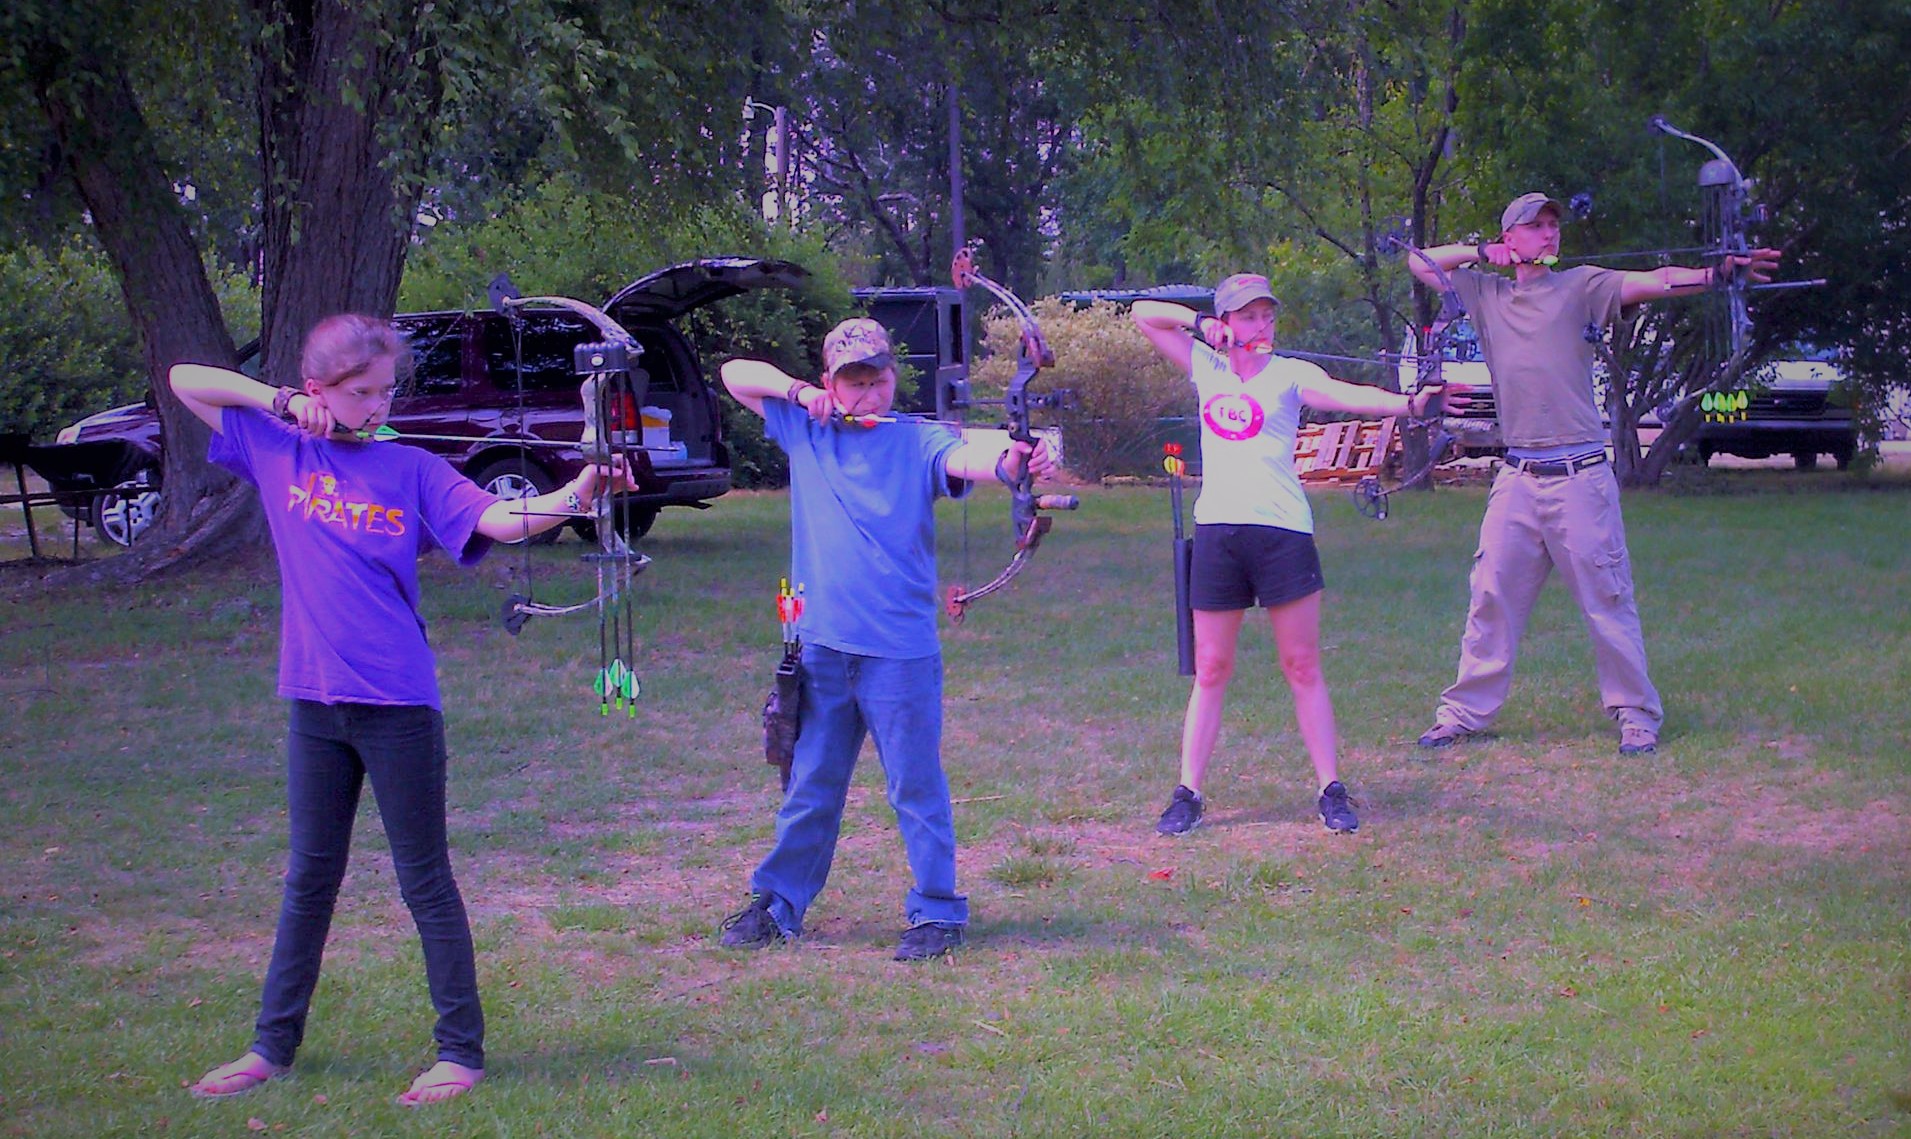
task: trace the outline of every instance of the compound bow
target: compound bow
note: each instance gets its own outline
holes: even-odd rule
[[[1722,148],[1711,141],[1673,126],[1663,115],[1653,115],[1647,122],[1648,131],[1696,144],[1714,156],[1701,166],[1697,179],[1700,196],[1700,223],[1703,246],[1589,255],[1572,258],[1569,262],[1591,262],[1634,257],[1665,259],[1680,253],[1699,253],[1713,272],[1715,285],[1706,294],[1703,359],[1717,365],[1708,378],[1678,399],[1681,407],[1702,404],[1709,406],[1716,396],[1721,402],[1733,393],[1724,392],[1743,374],[1753,349],[1750,292],[1825,286],[1825,279],[1778,282],[1755,281],[1752,275],[1750,229],[1767,220],[1766,209],[1752,198],[1753,183]],[[1615,380],[1625,374],[1608,345],[1605,330],[1590,320],[1585,333]],[[1582,219],[1591,213],[1590,194],[1575,195],[1571,208]]]
[[[511,594],[500,611],[505,629],[515,637],[530,618],[564,616],[596,608],[599,620],[599,669],[592,683],[605,716],[615,707],[634,716],[640,685],[631,664],[635,657],[635,613],[631,582],[651,564],[647,556],[632,549],[626,538],[631,507],[628,498],[603,491],[588,505],[599,549],[581,557],[596,571],[596,596],[574,603],[553,605],[536,601],[530,571],[528,540],[523,543],[525,592]],[[582,318],[597,330],[603,339],[574,346],[574,369],[584,378],[580,386],[586,424],[578,449],[601,470],[600,486],[610,487],[612,456],[621,455],[631,464],[641,448],[642,371],[634,366],[643,349],[627,330],[598,308],[577,299],[555,296],[522,297],[507,276],[501,275],[489,286],[494,309],[511,320],[520,341],[519,400],[523,400],[521,346],[523,312],[531,308],[564,310]],[[581,512],[586,504],[572,503]]]
[[[981,287],[1012,313],[1022,327],[1016,370],[1007,387],[1003,401],[1010,439],[1032,445],[1036,442],[1030,423],[1030,409],[1061,407],[1065,393],[1030,394],[1028,386],[1042,368],[1054,366],[1054,356],[1030,307],[1012,291],[975,270],[975,255],[980,243],[972,243],[955,254],[950,271],[956,288]],[[945,607],[953,623],[962,623],[968,605],[1008,585],[1027,564],[1054,521],[1042,511],[1075,510],[1080,502],[1074,495],[1036,495],[1033,490],[1034,474],[1025,458],[1018,476],[1011,478],[999,462],[995,474],[1010,489],[1011,516],[1016,550],[1008,565],[989,582],[972,590],[959,585],[950,588]]]
[[[1743,175],[1729,155],[1713,142],[1675,127],[1659,114],[1647,121],[1651,131],[1699,145],[1715,156],[1701,166],[1698,177],[1701,199],[1701,223],[1705,257],[1724,287],[1713,291],[1719,300],[1707,326],[1707,346],[1713,358],[1723,361],[1712,386],[1721,386],[1740,375],[1751,351],[1752,323],[1748,298],[1749,292],[1819,287],[1828,283],[1823,279],[1781,282],[1754,282],[1751,275],[1749,230],[1769,219],[1765,207],[1752,199],[1753,181]]]
[[[1426,456],[1422,466],[1390,487],[1375,475],[1363,476],[1351,491],[1358,513],[1378,521],[1388,518],[1389,496],[1423,482],[1430,476],[1455,439],[1444,427],[1444,397],[1436,394],[1427,400],[1420,415],[1407,415],[1409,427],[1426,432]],[[1387,235],[1384,246],[1403,250],[1427,264],[1440,283],[1440,309],[1421,339],[1420,349],[1415,358],[1417,389],[1433,389],[1437,394],[1444,388],[1443,365],[1453,326],[1467,312],[1450,277],[1432,257],[1400,236]]]

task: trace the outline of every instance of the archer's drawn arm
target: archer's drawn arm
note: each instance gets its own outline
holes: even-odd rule
[[[1621,306],[1625,306],[1727,286],[1735,280],[1747,280],[1751,283],[1762,284],[1771,281],[1782,255],[1780,250],[1761,248],[1722,257],[1717,264],[1709,266],[1665,266],[1654,270],[1624,271],[1620,297]]]

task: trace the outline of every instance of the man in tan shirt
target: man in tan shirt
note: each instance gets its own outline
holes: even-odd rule
[[[1446,245],[1423,251],[1445,273],[1473,321],[1492,380],[1506,457],[1490,491],[1470,581],[1470,601],[1456,680],[1442,693],[1434,724],[1417,742],[1424,748],[1445,748],[1492,725],[1509,691],[1521,634],[1542,586],[1555,567],[1581,610],[1592,638],[1602,702],[1620,730],[1620,754],[1653,753],[1664,712],[1649,676],[1618,495],[1592,381],[1594,348],[1585,329],[1609,327],[1626,306],[1721,286],[1741,267],[1756,281],[1768,280],[1780,254],[1767,248],[1724,258],[1719,265],[1628,272],[1587,265],[1555,271],[1563,209],[1545,194],[1528,192],[1503,210],[1499,240],[1478,246]],[[1409,252],[1406,265],[1421,283],[1444,290],[1442,274]],[[1468,267],[1481,263],[1514,270],[1512,278]]]

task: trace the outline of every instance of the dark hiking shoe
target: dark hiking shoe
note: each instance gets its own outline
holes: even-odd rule
[[[1319,816],[1326,830],[1336,833],[1352,833],[1358,829],[1359,824],[1348,791],[1339,780],[1330,783],[1320,795],[1318,806]]]
[[[1204,799],[1184,785],[1177,785],[1172,794],[1170,803],[1160,816],[1156,828],[1157,833],[1171,836],[1189,833],[1200,824],[1204,811]]]
[[[769,911],[769,897],[760,894],[754,896],[748,906],[725,919],[719,926],[721,932],[720,945],[733,948],[758,949],[787,942],[790,938],[779,926]]]
[[[959,924],[940,922],[931,922],[911,927],[903,932],[894,955],[895,961],[921,961],[949,955],[964,943],[964,928]]]
[[[1420,736],[1417,742],[1419,747],[1429,749],[1444,749],[1473,736],[1475,732],[1444,722],[1438,722]]]
[[[1628,756],[1656,753],[1657,733],[1651,729],[1638,726],[1627,726],[1622,728],[1619,754]]]

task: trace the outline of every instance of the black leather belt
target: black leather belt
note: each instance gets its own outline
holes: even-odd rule
[[[1521,473],[1543,477],[1561,477],[1608,463],[1607,453],[1600,451],[1558,460],[1541,461],[1537,460],[1507,459],[1506,464]]]

